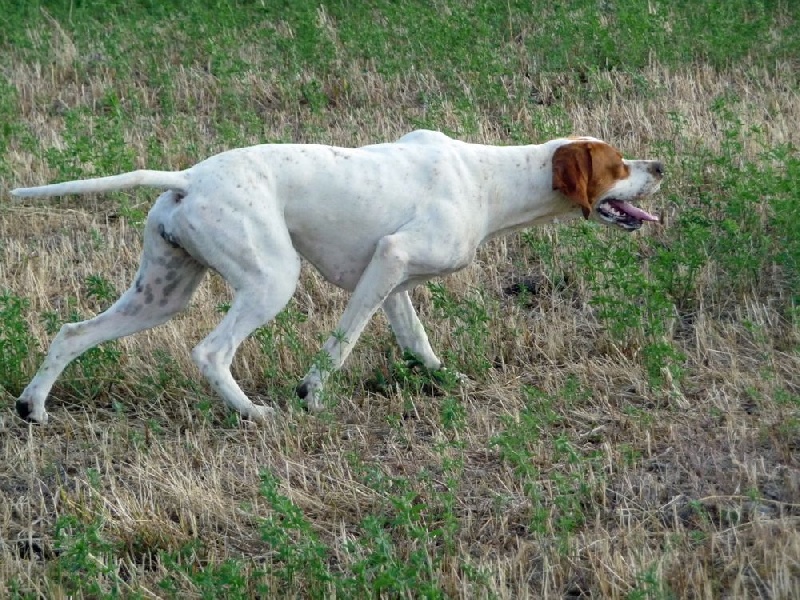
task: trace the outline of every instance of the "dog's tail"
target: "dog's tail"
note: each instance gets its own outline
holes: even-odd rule
[[[73,181],[28,188],[18,188],[10,191],[13,196],[22,197],[46,197],[73,194],[99,193],[122,190],[137,187],[148,187],[187,193],[189,181],[186,171],[173,172],[169,171],[138,170],[131,172],[112,176]]]

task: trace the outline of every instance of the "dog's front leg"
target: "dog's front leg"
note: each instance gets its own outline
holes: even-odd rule
[[[406,351],[410,352],[421,361],[426,368],[436,370],[441,368],[442,362],[436,355],[431,346],[425,330],[412,304],[407,291],[399,291],[389,295],[382,305],[388,319],[392,330],[401,348]]]
[[[304,399],[309,410],[318,411],[323,408],[324,384],[330,373],[340,368],[351,351],[360,335],[372,316],[393,292],[407,280],[412,259],[409,250],[414,247],[410,234],[401,232],[382,238],[378,243],[372,259],[363,274],[340,320],[336,331],[328,338],[320,352],[321,356],[307,374],[297,389],[297,395]],[[429,346],[429,356],[438,361]]]
[[[469,383],[469,377],[459,372],[445,367],[432,348],[425,330],[411,302],[408,292],[403,291],[390,294],[382,306],[388,318],[393,332],[401,348],[412,353],[426,368],[452,374],[461,385]]]

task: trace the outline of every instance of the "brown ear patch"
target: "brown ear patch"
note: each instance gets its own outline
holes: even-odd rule
[[[591,211],[591,204],[589,200],[588,189],[591,170],[591,161],[590,152],[586,142],[574,142],[559,147],[555,152],[552,160],[553,182],[553,189],[559,191],[581,207],[585,218],[588,218]]]
[[[578,205],[581,209],[585,218],[589,217],[595,200],[609,189],[616,181],[629,177],[629,168],[623,163],[621,155],[617,150],[605,143],[592,141],[575,141],[559,147],[555,152],[552,159],[553,179],[553,189],[559,191]]]

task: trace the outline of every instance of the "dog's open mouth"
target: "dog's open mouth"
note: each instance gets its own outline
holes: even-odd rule
[[[645,221],[658,222],[659,218],[625,201],[613,198],[609,198],[602,201],[597,210],[598,215],[607,222],[621,227],[627,230],[631,231],[639,229]]]

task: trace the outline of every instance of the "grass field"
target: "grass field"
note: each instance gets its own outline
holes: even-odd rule
[[[574,0],[354,1],[0,0],[0,596],[6,598],[581,598],[799,598],[800,591],[800,4],[791,0]],[[143,220],[156,195],[149,191],[12,202],[9,188],[141,168],[179,169],[226,148],[263,142],[318,142],[349,146],[391,140],[419,126],[483,144],[524,144],[575,133],[604,137],[630,157],[663,159],[668,169],[664,187],[646,208],[664,215],[664,223],[627,235],[582,222],[539,228],[490,243],[467,270],[418,288],[413,296],[433,345],[450,366],[471,377],[464,387],[431,376],[401,357],[382,315],[375,317],[343,371],[333,378],[328,410],[312,417],[297,405],[292,391],[342,312],[347,296],[307,268],[290,307],[243,345],[233,372],[248,393],[282,408],[274,423],[256,428],[224,409],[190,361],[190,349],[217,323],[231,298],[224,281],[209,275],[187,311],[165,326],[91,350],[64,372],[49,401],[50,423],[32,428],[16,417],[13,405],[60,325],[101,312],[128,286],[138,264]]]

